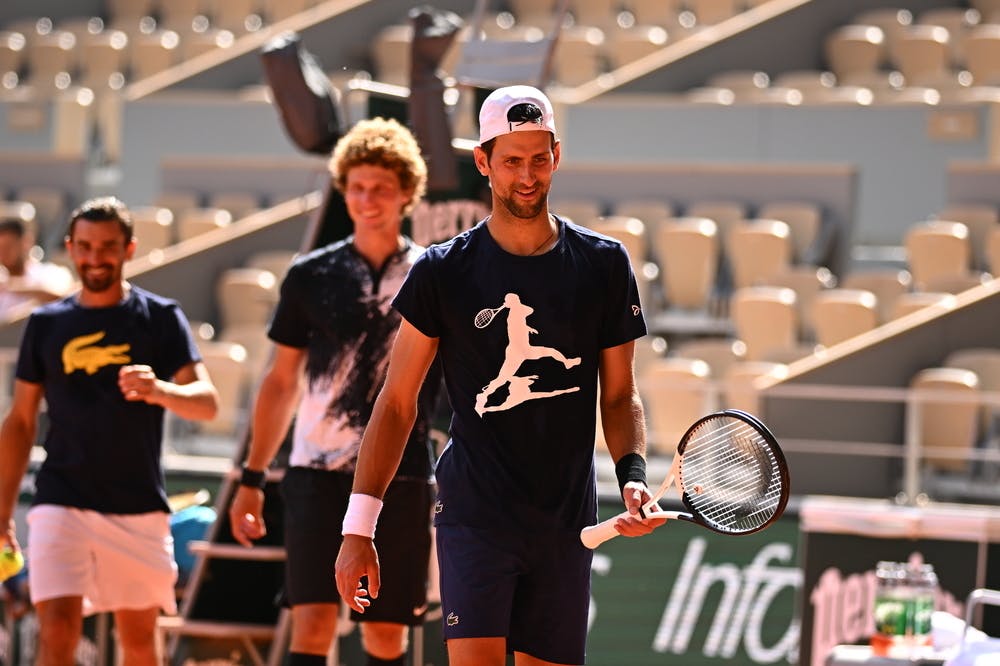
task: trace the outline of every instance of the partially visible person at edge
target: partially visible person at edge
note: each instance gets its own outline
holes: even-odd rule
[[[34,242],[34,236],[25,220],[17,217],[0,218],[0,296],[0,321],[24,313],[32,306],[52,301],[67,295],[74,287],[73,274],[63,266],[34,258],[31,253]]]
[[[664,522],[663,518],[639,518],[638,507],[650,497],[645,481],[645,419],[633,376],[633,341],[646,333],[634,276],[623,244],[549,213],[547,199],[561,151],[550,101],[536,88],[515,85],[492,92],[480,110],[480,142],[473,152],[476,166],[492,188],[492,213],[475,227],[445,243],[430,247],[412,269],[393,303],[403,317],[384,386],[363,440],[336,570],[337,588],[355,610],[362,611],[393,584],[382,578],[379,558],[385,553],[372,539],[383,495],[414,419],[417,390],[434,357],[439,354],[454,415],[448,444],[437,464],[438,497],[434,512],[446,642],[450,666],[501,666],[510,651],[519,665],[584,663],[592,553],[580,543],[580,529],[597,521],[594,447],[598,404],[609,451],[616,462],[623,499],[631,515],[616,522],[616,530],[627,537],[647,534]],[[394,528],[379,522],[379,536]]]
[[[46,457],[35,477],[36,492],[28,516],[29,588],[39,623],[37,663],[44,666],[72,666],[84,615],[112,611],[125,665],[158,665],[154,626],[159,612],[176,613],[174,558],[161,456],[165,409],[185,419],[209,420],[217,413],[218,397],[178,304],[124,281],[122,265],[132,257],[136,247],[130,214],[124,203],[110,196],[88,200],[71,214],[65,245],[81,283],[80,291],[34,310],[25,326],[18,359],[12,406],[0,429],[0,544],[18,548],[13,513],[35,436],[40,404],[45,399],[49,426],[44,438]]]
[[[267,532],[263,517],[265,472],[277,453],[295,415],[290,461],[280,488],[285,506],[286,596],[292,612],[291,666],[324,663],[336,630],[340,598],[331,572],[342,540],[339,528],[348,504],[360,442],[376,396],[385,379],[389,351],[401,319],[389,304],[409,270],[424,249],[400,233],[403,219],[423,196],[428,172],[413,134],[396,121],[377,118],[360,122],[335,145],[330,165],[333,185],[343,194],[354,232],[350,237],[298,258],[289,270],[268,332],[276,348],[255,402],[251,441],[242,478],[229,510],[233,538],[247,546]],[[429,381],[419,397],[420,411],[385,495],[385,530],[379,537],[383,576],[391,583],[384,595],[363,614],[355,612],[369,666],[404,664],[408,643],[407,627],[422,623],[426,606],[431,506],[433,494],[429,424],[437,382]]]

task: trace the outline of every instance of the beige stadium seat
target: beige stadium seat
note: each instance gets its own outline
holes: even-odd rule
[[[132,215],[134,230],[134,236],[137,241],[136,256],[142,256],[153,250],[167,247],[175,242],[174,216],[170,209],[164,207],[150,206],[132,208]]]
[[[69,212],[68,207],[67,192],[55,186],[36,185],[17,188],[15,195],[15,200],[29,202],[35,209],[35,223],[38,240],[42,242],[60,242],[65,233],[68,222],[66,218]]]
[[[865,86],[844,84],[825,90],[818,90],[811,92],[808,98],[804,98],[804,103],[822,106],[869,106],[875,101],[875,95],[871,87]]]
[[[605,39],[604,31],[594,26],[575,26],[568,28],[564,27],[560,33],[553,55],[552,64],[553,81],[563,86],[578,86],[593,80],[605,72],[603,55]]]
[[[247,372],[247,350],[239,344],[219,341],[210,341],[199,344],[204,364],[218,392],[219,398],[219,408],[216,416],[213,420],[199,422],[200,432],[222,436],[236,436],[246,421],[248,395]]]
[[[609,31],[605,44],[604,51],[612,69],[621,67],[660,50],[668,44],[671,38],[667,30],[658,25],[637,25],[633,27]]]
[[[957,222],[931,220],[911,226],[904,235],[904,246],[906,253],[908,267],[913,277],[914,289],[925,290],[928,283],[935,279],[951,276],[961,276],[967,274],[971,266],[971,251],[968,228],[965,224]]]
[[[800,326],[799,334],[802,339],[809,340],[814,338],[812,311],[813,304],[820,293],[836,286],[836,278],[828,268],[809,265],[792,265],[785,268],[767,278],[765,284],[770,286],[791,288],[796,294],[796,308]]]
[[[768,88],[770,84],[770,78],[764,71],[749,69],[723,71],[710,76],[706,82],[706,86],[731,89],[738,97],[749,91],[755,91]]]
[[[798,330],[799,326],[795,300],[795,292],[789,288],[781,287],[754,286],[736,289],[730,299],[729,310],[737,338],[745,342],[747,360],[759,360],[777,350],[793,348],[799,345]]]
[[[196,17],[206,15],[208,9],[204,0],[161,0],[158,4],[158,25],[168,29],[176,30],[185,36],[191,31],[193,22]]]
[[[959,368],[937,367],[923,369],[910,380],[909,387],[912,392],[907,402],[907,410],[919,409],[915,436],[922,448],[931,447],[949,449],[956,454],[967,454],[977,445],[980,409],[979,400],[979,380],[975,372]],[[965,472],[969,468],[968,459],[961,457],[927,456],[924,461],[928,467],[941,471],[954,472]]]
[[[106,30],[96,34],[89,34],[81,37],[80,50],[80,84],[95,88],[113,87],[111,78],[117,75],[121,78],[128,69],[129,40],[127,34],[120,30]]]
[[[0,30],[0,74],[7,72],[16,72],[20,71],[26,59],[26,52],[27,40],[24,34],[11,30]]]
[[[815,69],[806,69],[802,70],[792,70],[775,75],[771,84],[778,87],[798,89],[803,95],[807,102],[815,91],[828,91],[837,85],[836,76],[831,71]]]
[[[719,256],[719,244],[715,222],[707,218],[681,217],[668,219],[653,229],[653,245],[660,271],[661,284],[668,308],[704,311],[708,309],[717,276]]]
[[[218,340],[241,344],[247,351],[248,358],[246,368],[248,374],[247,382],[250,387],[255,387],[259,381],[270,359],[272,348],[272,342],[267,336],[267,326],[257,323],[233,324],[220,330],[216,336]]]
[[[957,66],[965,62],[965,42],[971,29],[980,23],[982,17],[978,11],[965,7],[953,6],[926,9],[917,16],[916,23],[924,25],[935,25],[943,27],[948,30],[950,38],[950,48],[951,66]]]
[[[727,88],[708,86],[702,86],[687,90],[683,94],[683,98],[686,103],[728,106],[734,104],[736,100],[736,95],[731,89]]]
[[[294,259],[299,255],[295,250],[276,250],[265,250],[256,252],[249,257],[245,263],[247,267],[267,270],[274,274],[280,283]]]
[[[792,263],[823,265],[828,259],[834,237],[832,225],[825,222],[821,205],[812,202],[802,201],[774,201],[763,204],[756,213],[759,218],[780,220],[789,225],[793,251]]]
[[[48,89],[56,86],[56,77],[60,75],[70,75],[76,72],[79,61],[76,36],[68,31],[54,30],[48,33],[32,35],[26,44],[27,56],[28,80],[34,85]]]
[[[658,454],[671,455],[675,452],[677,443],[693,422],[713,410],[716,404],[708,364],[698,359],[664,358],[647,365],[639,380],[640,394],[646,406],[646,412],[649,424],[648,442],[651,451]]]
[[[584,226],[588,226],[595,220],[603,215],[603,205],[597,199],[550,197],[549,209],[554,214],[568,218],[577,224]]]
[[[130,35],[131,46],[129,60],[132,80],[139,80],[158,73],[176,65],[180,60],[180,36],[176,31],[158,29],[148,34],[134,33]]]
[[[734,16],[742,11],[742,0],[687,0],[686,7],[694,14],[699,25],[712,25],[721,22]]]
[[[993,86],[1000,85],[1000,24],[982,24],[971,29],[965,42],[965,65],[972,77],[974,86]]]
[[[649,240],[645,224],[639,219],[635,217],[617,216],[599,217],[591,223],[590,228],[600,233],[616,239],[623,243],[629,255],[633,270],[638,276],[644,273],[643,266],[649,254]]]
[[[993,276],[1000,277],[1000,228],[989,231],[985,241],[985,247],[986,267]]]
[[[640,376],[643,370],[649,363],[662,358],[666,355],[668,347],[666,339],[660,336],[648,334],[641,338],[637,339],[634,346],[634,364],[636,376]]]
[[[216,298],[219,315],[220,330],[226,331],[235,325],[248,324],[263,326],[268,322],[278,299],[279,287],[276,276],[269,271],[253,268],[231,268],[223,271],[216,283]]]
[[[873,329],[878,325],[877,297],[871,291],[854,289],[835,288],[824,291],[816,296],[812,308],[812,320],[817,343],[825,347],[830,347]]]
[[[716,224],[723,254],[725,254],[729,231],[733,227],[743,222],[748,216],[747,206],[740,202],[728,200],[704,200],[692,202],[685,208],[684,215],[692,217],[704,217],[712,219]]]
[[[202,207],[189,209],[176,214],[177,236],[179,241],[186,241],[206,233],[227,227],[232,221],[232,216],[227,210],[216,208]]]
[[[910,291],[912,283],[912,275],[904,269],[887,268],[885,269],[868,269],[851,272],[842,279],[840,286],[846,289],[860,289],[870,291],[876,295],[879,324],[884,323],[892,319],[896,301],[904,294]]]
[[[996,23],[1000,22],[1000,1],[996,0],[970,0],[968,4],[980,14],[984,23]]]
[[[789,225],[780,220],[760,219],[750,219],[731,228],[726,243],[733,284],[737,288],[766,283],[769,277],[789,267],[792,262],[792,244]]]
[[[824,44],[826,59],[829,68],[836,76],[839,81],[844,82],[847,77],[855,74],[876,72],[880,69],[885,53],[885,35],[882,29],[873,25],[863,25],[849,24],[835,29],[828,34]]]
[[[722,407],[741,410],[753,414],[759,414],[760,408],[758,382],[781,380],[788,376],[788,366],[784,363],[764,361],[740,361],[732,365],[728,370],[724,378],[722,394]]]
[[[105,5],[110,16],[110,24],[116,26],[133,25],[137,23],[139,19],[153,14],[156,10],[158,4],[157,0],[105,0]]]
[[[883,32],[885,40],[885,55],[889,56],[907,30],[913,23],[913,14],[909,10],[898,7],[882,7],[861,11],[851,19],[851,23],[859,25],[872,25],[880,28]]]
[[[181,56],[184,60],[189,60],[213,51],[231,48],[235,42],[235,36],[231,31],[217,28],[209,28],[203,31],[196,31],[183,36],[180,46]]]
[[[708,364],[711,378],[719,380],[725,377],[730,367],[734,364],[746,360],[746,346],[742,341],[729,337],[706,337],[704,338],[695,338],[678,343],[673,350],[671,355],[678,358],[695,359],[701,360]]]
[[[951,203],[944,206],[935,217],[940,220],[964,223],[968,229],[971,248],[973,253],[972,260],[973,268],[984,269],[988,268],[986,253],[988,233],[1000,226],[1000,209],[995,204],[979,203]]]
[[[217,27],[229,30],[237,34],[256,30],[261,27],[262,19],[261,15],[262,11],[260,0],[213,0],[208,6],[212,19],[212,23]]]
[[[920,291],[911,291],[900,295],[893,306],[892,315],[893,320],[919,312],[941,313],[949,310],[954,307],[955,297],[951,293]]]
[[[410,86],[410,52],[413,34],[413,27],[408,24],[397,24],[386,26],[377,32],[372,42],[371,49],[371,55],[374,68],[374,77],[378,82],[404,86]]]
[[[890,61],[902,74],[908,86],[921,85],[943,81],[951,75],[951,58],[950,37],[946,28],[941,26],[923,25],[910,25],[899,35],[891,51]]]
[[[646,226],[650,233],[656,226],[674,215],[674,207],[668,202],[655,199],[640,199],[624,199],[613,204],[612,209],[613,215],[639,218]]]
[[[989,273],[973,271],[969,271],[959,275],[945,275],[932,278],[925,283],[924,288],[926,291],[956,294],[981,286],[989,281],[993,278]]]
[[[1000,393],[1000,348],[992,347],[970,347],[956,350],[946,356],[943,363],[945,367],[959,368],[975,372],[979,380],[980,391],[994,393]],[[985,404],[980,408],[981,418],[981,434],[996,436],[995,427],[996,415],[1000,414],[1000,405]]]

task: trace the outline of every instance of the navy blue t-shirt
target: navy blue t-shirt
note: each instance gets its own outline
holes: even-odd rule
[[[594,458],[599,359],[601,351],[640,338],[646,331],[635,280],[624,246],[618,241],[560,219],[560,239],[552,250],[540,256],[515,256],[499,247],[483,222],[448,242],[430,247],[412,269],[393,303],[405,319],[427,336],[439,338],[439,352],[452,409],[451,440],[434,470],[440,487],[436,523],[510,527],[522,529],[578,529],[596,521]]]
[[[34,504],[55,504],[114,514],[132,514],[168,510],[161,460],[164,409],[144,402],[127,402],[118,387],[118,372],[123,365],[148,364],[159,378],[169,380],[181,367],[201,359],[185,317],[177,303],[134,286],[122,304],[100,308],[82,307],[73,296],[40,307],[31,314],[23,334],[16,375],[21,380],[43,386],[49,424],[44,443],[46,458],[37,474]]]

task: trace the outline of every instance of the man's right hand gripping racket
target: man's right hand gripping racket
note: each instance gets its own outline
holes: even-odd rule
[[[701,418],[690,427],[680,441],[671,467],[665,479],[651,499],[640,508],[640,515],[686,520],[722,534],[737,535],[753,533],[768,527],[782,515],[789,497],[789,476],[787,464],[774,436],[756,417],[741,411],[731,409],[714,413]],[[629,516],[627,511],[598,524],[584,528],[581,533],[581,540],[589,549],[619,535],[614,526],[617,520]],[[676,479],[684,511],[665,511],[657,504]]]

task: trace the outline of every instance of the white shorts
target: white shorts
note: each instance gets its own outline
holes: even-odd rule
[[[82,596],[85,615],[124,609],[138,610],[157,606],[170,614],[176,613],[175,585],[177,574],[168,514],[160,512],[131,515],[117,515],[54,505],[40,505],[31,508],[27,514],[28,530],[29,585],[33,603],[68,596]]]

